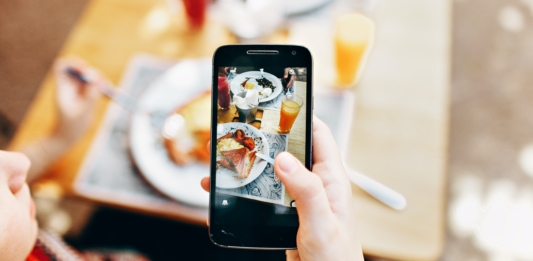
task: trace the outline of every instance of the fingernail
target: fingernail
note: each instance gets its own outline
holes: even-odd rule
[[[296,159],[294,157],[287,153],[283,153],[280,158],[279,160],[280,168],[283,172],[287,173],[291,173],[295,171],[296,170],[298,166],[297,165]]]

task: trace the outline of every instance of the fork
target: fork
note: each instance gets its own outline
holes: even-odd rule
[[[155,128],[160,131],[162,130],[165,123],[167,117],[167,113],[163,111],[159,110],[148,112],[142,110],[138,100],[130,95],[120,91],[118,91],[116,87],[110,84],[108,85],[102,85],[98,87],[98,90],[106,96],[115,102],[123,108],[133,114],[136,113],[146,113],[150,118],[151,125]],[[73,68],[70,67],[66,69],[67,73],[82,82],[86,84],[91,83],[86,77],[82,75]]]

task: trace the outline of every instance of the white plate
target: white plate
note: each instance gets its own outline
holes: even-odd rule
[[[145,114],[136,114],[132,116],[130,128],[130,140],[132,156],[140,171],[147,181],[159,191],[176,200],[193,206],[208,207],[209,201],[209,194],[202,189],[199,181],[210,174],[209,165],[195,164],[184,166],[178,166],[169,158],[161,136],[151,125],[149,117]],[[210,60],[184,60],[171,68],[153,83],[149,87],[142,95],[140,99],[140,105],[146,111],[161,111],[170,113],[176,108],[210,89],[212,74]]]
[[[302,14],[316,10],[317,10],[325,6],[331,2],[333,1],[331,0],[308,0],[304,1],[298,0],[286,0],[285,3],[285,9],[288,15],[295,15]]]
[[[238,178],[235,172],[220,166],[216,172],[216,187],[228,189],[238,188],[247,185],[261,175],[267,164],[266,161],[256,157],[250,173],[248,177],[244,179]],[[255,142],[255,150],[259,153],[269,155],[269,147],[267,143],[267,140],[263,133],[253,126],[243,123],[225,123],[217,126],[217,139],[229,132],[233,132],[238,129],[240,129],[244,131],[246,135],[253,138]]]
[[[239,74],[231,80],[230,87],[234,95],[240,93],[245,90],[241,85],[242,81],[243,82],[249,77],[256,79],[262,77],[262,75],[267,79],[272,82],[275,87],[272,94],[265,98],[259,100],[259,102],[264,102],[269,101],[275,98],[282,92],[283,88],[281,81],[275,76],[267,72],[262,73],[259,71],[249,71],[244,73]],[[257,84],[255,80],[255,89],[259,91],[263,89],[263,87]]]

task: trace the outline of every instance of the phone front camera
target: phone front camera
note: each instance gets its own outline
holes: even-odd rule
[[[296,55],[296,51],[292,51],[292,55]]]

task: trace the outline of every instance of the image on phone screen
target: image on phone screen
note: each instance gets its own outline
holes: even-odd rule
[[[218,67],[217,98],[218,108],[217,112],[216,141],[216,189],[217,195],[225,195],[248,199],[264,203],[278,205],[291,208],[295,207],[294,201],[287,193],[284,186],[279,179],[274,171],[273,159],[281,152],[288,151],[305,164],[306,142],[306,131],[307,69],[303,67],[280,66],[276,67],[235,67],[230,66]],[[221,208],[228,207],[232,202],[221,196],[220,202]]]

